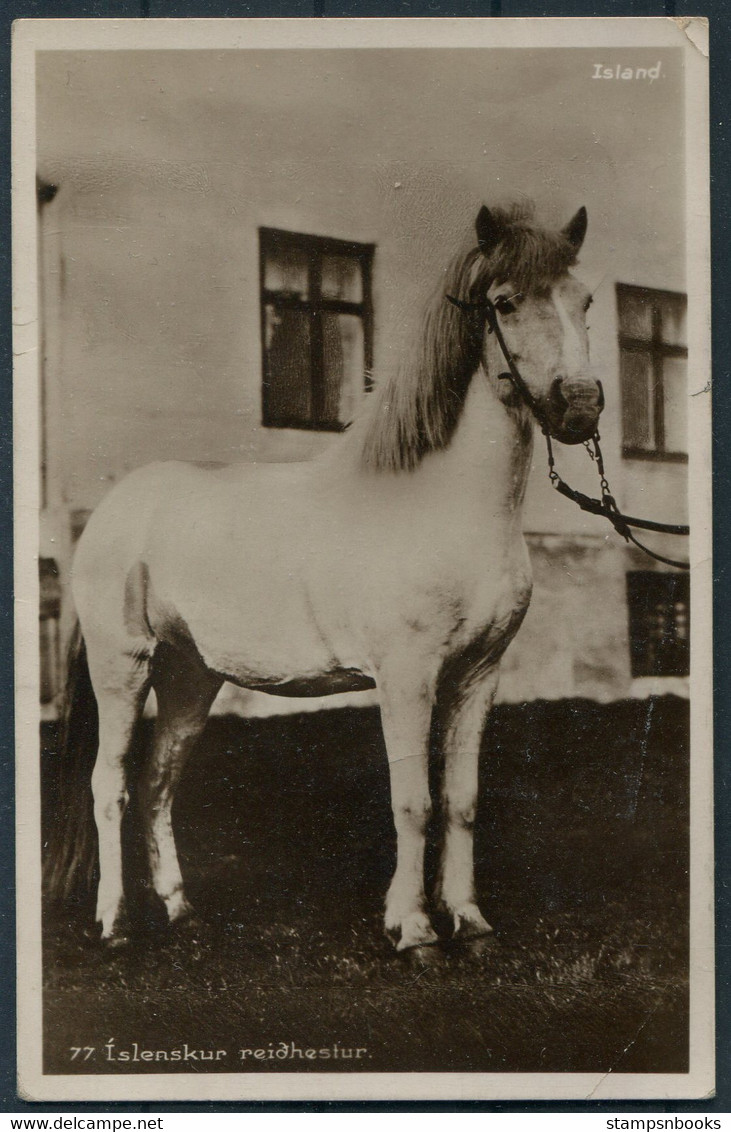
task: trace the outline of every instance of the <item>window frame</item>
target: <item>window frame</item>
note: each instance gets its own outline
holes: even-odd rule
[[[653,395],[648,406],[654,428],[655,441],[653,449],[625,445],[623,435],[622,454],[623,458],[667,462],[688,463],[688,453],[665,449],[664,412],[664,362],[666,358],[688,358],[688,346],[669,344],[662,339],[662,300],[687,300],[687,293],[631,284],[617,283],[616,288],[619,350],[620,354],[620,394],[624,396],[621,361],[623,353],[650,354],[653,380]],[[651,337],[639,338],[622,333],[621,312],[621,299],[622,295],[645,299],[651,311]]]
[[[347,426],[343,422],[326,420],[323,415],[324,389],[322,313],[351,314],[361,319],[363,330],[364,369],[363,382],[364,393],[372,389],[373,347],[373,307],[372,290],[373,264],[376,245],[261,226],[259,230],[259,274],[262,369],[261,418],[263,427],[330,432],[342,432]],[[267,371],[266,306],[309,313],[311,320],[310,357],[310,386],[312,401],[312,419],[307,421],[294,417],[272,416],[267,401]],[[267,289],[265,285],[267,254],[279,242],[304,252],[307,258],[308,298],[302,298]],[[322,297],[322,259],[329,255],[346,257],[358,261],[361,275],[362,298],[360,302]]]

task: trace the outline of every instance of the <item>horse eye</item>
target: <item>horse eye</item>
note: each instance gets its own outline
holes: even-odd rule
[[[516,305],[506,296],[499,296],[495,299],[494,304],[495,308],[502,314],[510,314],[516,312]]]
[[[586,313],[592,305],[593,301],[593,296],[589,295],[584,304],[584,312]]]

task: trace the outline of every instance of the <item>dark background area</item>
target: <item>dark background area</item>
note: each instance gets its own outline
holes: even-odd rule
[[[168,1050],[182,1047],[228,1050],[227,1056],[204,1071],[287,1071],[687,1072],[688,1003],[688,703],[672,696],[604,705],[577,700],[499,706],[490,717],[484,741],[476,838],[476,882],[481,904],[495,930],[495,939],[472,946],[424,948],[396,957],[382,934],[383,899],[396,861],[386,757],[377,709],[348,709],[255,720],[224,717],[211,719],[179,789],[174,818],[187,890],[203,925],[180,935],[169,932],[145,908],[140,870],[129,869],[128,886],[138,881],[138,941],[128,953],[111,955],[99,947],[91,904],[47,912],[45,938],[45,1063],[47,1072],[190,1071],[190,1062],[108,1063],[101,1049],[112,1034],[118,1049]],[[237,1051],[283,1041],[306,1047],[366,1047],[368,1062],[237,1062]],[[44,779],[47,827],[58,805],[52,727],[45,731]],[[138,846],[133,791],[126,838],[130,859]],[[69,1048],[90,1046],[97,1052],[86,1062],[71,1061]],[[151,741],[149,720],[138,737],[138,756]]]
[[[8,973],[15,963],[14,912],[13,737],[12,534],[12,356],[10,267],[10,29],[13,18],[130,18],[138,16],[433,16],[563,16],[674,15],[677,6],[671,0],[596,4],[569,0],[551,4],[523,0],[398,3],[388,0],[312,0],[259,0],[255,3],[229,3],[213,0],[145,0],[135,4],[124,0],[8,0],[2,12],[5,47],[0,84],[3,161],[0,165],[2,225],[0,286],[3,312],[0,346],[4,352],[0,474],[0,503],[4,536],[0,549],[0,584],[3,598],[0,630],[2,737],[0,824],[0,882],[4,896],[0,926],[0,956]],[[708,16],[711,22],[711,113],[713,238],[714,454],[715,529],[714,542],[716,593],[714,645],[716,682],[716,791],[718,1051],[717,1097],[697,1102],[631,1102],[632,1112],[728,1112],[731,1099],[728,1050],[731,1046],[729,1019],[729,860],[731,853],[728,800],[731,699],[728,695],[728,663],[729,657],[727,579],[731,538],[731,513],[728,502],[731,474],[731,448],[725,438],[731,414],[728,265],[731,261],[728,245],[731,185],[727,139],[729,106],[729,12],[724,0],[707,0],[692,12]],[[0,1006],[0,1096],[4,1111],[172,1111],[195,1107],[202,1111],[324,1109],[335,1111],[374,1110],[571,1111],[627,1111],[627,1102],[543,1103],[385,1104],[159,1105],[152,1103],[90,1105],[28,1104],[19,1100],[15,1091],[14,986],[11,978],[5,980]],[[491,904],[488,910],[499,933],[502,929]]]

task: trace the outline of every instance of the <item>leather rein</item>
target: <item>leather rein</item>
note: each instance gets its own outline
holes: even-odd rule
[[[641,543],[632,532],[632,528],[683,536],[689,535],[689,526],[666,524],[625,515],[618,508],[606,476],[598,431],[584,445],[591,459],[596,465],[601,487],[601,499],[593,498],[574,489],[563,480],[556,470],[548,419],[543,409],[528,387],[511,355],[500,326],[496,307],[489,298],[479,302],[468,302],[447,294],[446,299],[463,313],[484,315],[489,333],[494,333],[509,371],[497,377],[509,379],[539,425],[546,441],[550,483],[558,492],[576,504],[583,511],[605,518],[623,538],[657,561],[679,569],[689,570],[689,563],[660,555]]]

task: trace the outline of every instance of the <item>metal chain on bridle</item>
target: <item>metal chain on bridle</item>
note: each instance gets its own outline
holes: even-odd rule
[[[499,324],[497,308],[489,298],[477,303],[461,300],[446,294],[447,300],[465,314],[484,314],[489,333],[494,333],[508,368],[508,373],[497,375],[501,378],[508,378],[535,418],[546,440],[550,483],[559,493],[575,503],[584,511],[605,518],[623,538],[657,561],[680,569],[689,570],[689,563],[677,560],[658,554],[640,542],[632,532],[633,528],[674,535],[689,536],[689,527],[685,525],[666,524],[625,515],[620,510],[612,493],[606,474],[598,430],[584,446],[597,469],[600,482],[601,498],[597,499],[581,493],[566,483],[557,472],[547,416],[531,392],[512,357]]]

